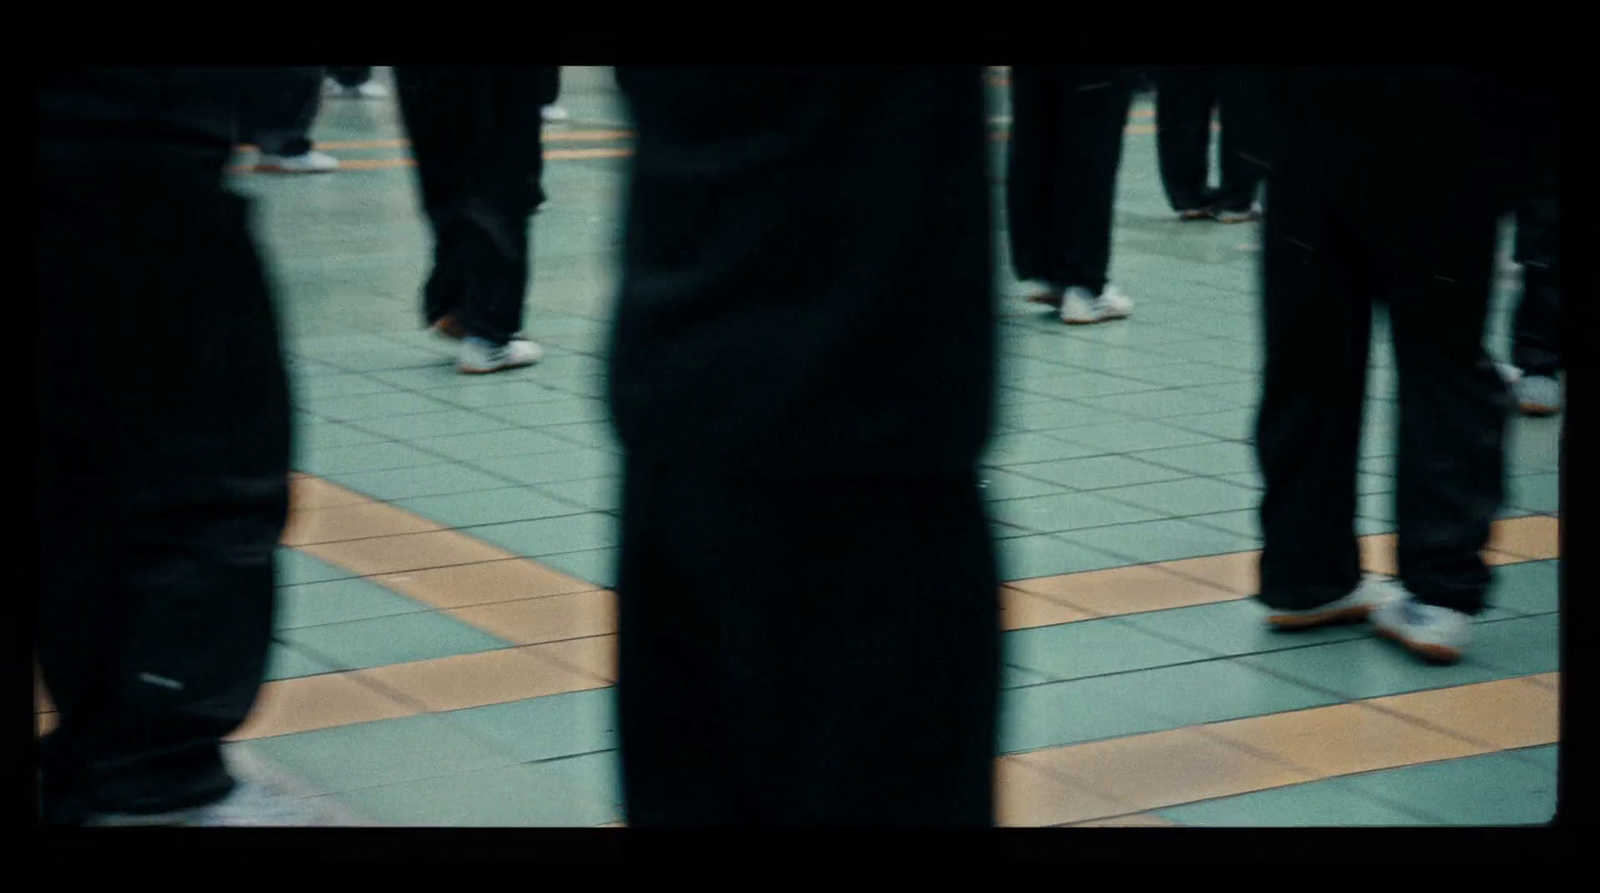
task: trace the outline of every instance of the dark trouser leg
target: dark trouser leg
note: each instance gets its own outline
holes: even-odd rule
[[[543,201],[539,96],[549,75],[542,69],[477,69],[442,67],[403,67],[396,70],[402,112],[412,145],[424,207],[435,235],[435,265],[424,291],[425,317],[430,324],[452,313],[471,335],[502,344],[521,330],[530,264],[528,233],[530,216]]]
[[[1051,245],[1053,281],[1065,286],[1078,286],[1098,295],[1106,286],[1110,259],[1117,173],[1131,95],[1127,73],[1115,70],[1101,69],[1066,69],[1059,95],[1057,131],[1062,135],[1052,161],[1057,171],[1051,214],[1058,220],[1056,244]]]
[[[1220,186],[1206,199],[1209,205],[1219,211],[1247,211],[1253,207],[1259,187],[1269,168],[1267,159],[1270,149],[1270,128],[1274,125],[1273,114],[1269,77],[1246,71],[1226,71],[1220,77],[1219,115],[1221,124],[1220,145]]]
[[[60,726],[40,747],[48,820],[74,822],[93,812],[159,812],[220,799],[234,784],[221,762],[221,740],[243,721],[262,681],[272,630],[274,551],[288,511],[289,399],[271,301],[248,231],[245,202],[221,187],[222,157],[203,159],[183,147],[64,143],[40,145],[39,316],[39,580],[37,650],[42,676],[59,710]]]
[[[1526,202],[1518,209],[1516,225],[1516,257],[1523,267],[1522,276],[1523,289],[1513,323],[1512,361],[1525,375],[1553,376],[1562,370],[1562,321],[1559,262],[1559,200],[1553,183],[1542,195]]]
[[[982,504],[972,474],[945,480],[727,480],[630,469],[625,500],[619,686],[623,760],[630,826],[745,824],[773,826],[984,826],[992,823],[999,661],[996,570]]]
[[[1212,111],[1216,103],[1216,92],[1212,74],[1186,69],[1166,69],[1157,74],[1157,146],[1162,182],[1171,206],[1179,212],[1204,207],[1208,189],[1208,157],[1211,134]]]
[[[1256,449],[1265,484],[1260,523],[1263,535],[1260,601],[1283,610],[1309,610],[1346,595],[1360,580],[1360,560],[1354,529],[1357,463],[1370,335],[1372,289],[1369,257],[1331,201],[1318,170],[1282,170],[1273,183],[1273,199],[1265,218],[1263,277],[1265,344],[1264,390],[1256,428]]]
[[[347,88],[359,87],[372,79],[372,66],[364,66],[362,67],[328,67],[328,74],[341,86]]]
[[[244,142],[254,143],[263,154],[285,157],[296,157],[310,152],[313,146],[309,134],[319,109],[322,94],[323,68],[301,67],[292,69],[293,77],[282,78],[283,88],[259,97],[260,104],[241,109],[241,135]]]
[[[1017,278],[1026,281],[1048,281],[1051,273],[1047,263],[1050,247],[1057,241],[1050,201],[1055,178],[1063,173],[1054,163],[1056,142],[1059,138],[1055,98],[1060,89],[1047,67],[1014,65],[1011,76],[1012,122],[1008,150],[1006,194],[1007,232],[1012,263]]]
[[[1493,273],[1497,210],[1464,203],[1456,181],[1429,190],[1417,176],[1396,177],[1372,185],[1370,195],[1394,194],[1402,185],[1415,191],[1400,211],[1364,214],[1385,254],[1380,288],[1389,300],[1400,397],[1400,445],[1397,480],[1398,561],[1401,580],[1420,601],[1474,614],[1482,611],[1490,574],[1479,553],[1487,545],[1491,521],[1503,498],[1504,430],[1511,403],[1508,390],[1482,345]]]

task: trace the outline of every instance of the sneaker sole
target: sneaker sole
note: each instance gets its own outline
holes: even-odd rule
[[[1061,305],[1063,299],[1047,292],[1042,292],[1030,296],[1025,299],[1027,303],[1049,306],[1058,309]]]
[[[481,368],[462,366],[458,367],[460,373],[468,375],[485,375],[522,368],[526,368],[535,365],[537,360],[524,363],[512,363],[493,367]]]
[[[1380,637],[1400,645],[1408,651],[1431,663],[1444,665],[1457,663],[1461,658],[1462,654],[1461,650],[1430,643],[1421,643],[1410,641],[1398,632],[1380,627],[1376,629],[1376,634]]]
[[[1559,413],[1559,407],[1555,407],[1538,404],[1522,403],[1518,405],[1520,411],[1524,416],[1533,417],[1547,417],[1555,415]]]
[[[1369,605],[1359,605],[1307,615],[1300,614],[1294,615],[1283,614],[1269,616],[1268,623],[1271,628],[1284,631],[1296,631],[1331,625],[1363,622],[1369,618],[1373,607]]]

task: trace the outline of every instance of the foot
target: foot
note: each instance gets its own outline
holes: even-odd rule
[[[1515,383],[1514,388],[1520,410],[1525,416],[1540,417],[1550,416],[1561,412],[1561,389],[1559,380],[1553,376],[1530,375],[1521,377]]]
[[[504,345],[496,346],[481,338],[469,336],[463,339],[459,364],[460,371],[466,374],[485,374],[532,365],[542,359],[543,349],[534,342],[520,339],[513,339]]]
[[[1503,363],[1497,362],[1495,365],[1497,371],[1503,380],[1509,385],[1515,385],[1521,378],[1523,373],[1521,369],[1508,363]]]
[[[1298,631],[1338,624],[1356,623],[1367,620],[1377,608],[1385,604],[1404,599],[1406,594],[1397,582],[1378,575],[1367,575],[1352,592],[1332,602],[1315,608],[1300,610],[1273,609],[1266,622],[1270,628],[1282,631]]]
[[[565,109],[558,106],[550,105],[542,107],[542,118],[545,122],[552,123],[563,122],[569,119],[569,114]]]
[[[1131,315],[1132,300],[1109,284],[1098,297],[1092,296],[1087,290],[1077,287],[1067,289],[1062,299],[1060,307],[1060,319],[1068,325],[1086,325],[1109,320],[1126,318]]]
[[[329,817],[308,806],[303,802],[258,782],[242,781],[226,798],[213,804],[165,813],[145,815],[129,814],[102,814],[93,817],[86,823],[91,826],[116,827],[300,827],[332,824]]]
[[[1254,221],[1260,217],[1259,212],[1253,208],[1239,210],[1223,210],[1216,213],[1215,218],[1218,222],[1226,224],[1236,224]]]
[[[1180,221],[1194,221],[1215,219],[1216,215],[1213,210],[1206,208],[1193,208],[1178,211]]]
[[[1045,283],[1031,282],[1024,285],[1025,300],[1029,303],[1059,308],[1062,302],[1062,289]]]
[[[330,98],[378,100],[388,98],[390,92],[384,85],[371,81],[354,86],[347,86],[340,84],[335,80],[329,79],[326,85],[325,94]]]
[[[447,314],[436,321],[429,328],[430,330],[441,336],[451,340],[460,341],[465,338],[467,334],[465,329],[455,316],[451,314]]]
[[[294,156],[262,155],[257,165],[258,170],[282,173],[325,173],[337,170],[340,162],[331,155],[313,150],[302,155]]]
[[[1413,653],[1429,661],[1448,664],[1458,661],[1471,639],[1471,617],[1465,613],[1419,602],[1408,596],[1381,605],[1372,612],[1371,620],[1379,635],[1398,643]]]

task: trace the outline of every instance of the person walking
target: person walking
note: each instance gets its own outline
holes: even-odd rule
[[[1522,268],[1522,292],[1513,318],[1510,378],[1520,410],[1526,416],[1543,417],[1560,413],[1562,404],[1560,374],[1563,368],[1560,266],[1559,188],[1553,175],[1543,176],[1538,193],[1519,208],[1516,217],[1515,258]]]
[[[373,66],[360,66],[358,67],[328,67],[325,93],[329,98],[346,99],[362,99],[375,100],[388,98],[389,92],[387,88],[373,79]]]
[[[1157,148],[1161,179],[1170,204],[1183,220],[1214,220],[1225,223],[1242,223],[1258,218],[1256,205],[1257,191],[1268,169],[1264,162],[1266,133],[1273,125],[1269,97],[1262,94],[1262,75],[1234,68],[1164,68],[1156,74]],[[1220,186],[1209,188],[1209,161],[1214,111],[1220,119]]]
[[[259,152],[256,169],[265,172],[289,174],[315,174],[337,171],[340,162],[332,156],[315,149],[309,134],[320,108],[323,69],[314,67],[284,67],[269,89],[262,90],[244,98],[239,110],[239,142],[253,144]]]
[[[224,761],[222,741],[245,720],[264,678],[273,628],[275,551],[289,511],[290,399],[272,302],[248,225],[247,201],[223,186],[233,143],[232,108],[283,89],[283,73],[171,68],[93,68],[44,68],[38,86],[37,413],[35,524],[37,573],[36,659],[60,723],[39,742],[40,816],[48,824],[262,825],[315,823],[315,818],[255,779],[237,777]]]
[[[1011,72],[1012,126],[1009,143],[1006,201],[1011,258],[1018,279],[1035,282],[1039,291],[1028,300],[1056,307],[1063,322],[1080,326],[1130,316],[1133,301],[1108,282],[1116,180],[1129,107],[1136,82],[1136,71],[1113,68],[1021,65]]]
[[[991,425],[995,346],[984,75],[980,66],[622,69],[617,74],[638,132],[623,246],[623,275],[609,357],[609,403],[626,453],[619,579],[619,728],[627,823],[632,827],[729,826],[985,826],[992,823],[1000,662],[996,561],[975,469]],[[851,134],[851,151],[839,151],[839,134]]]
[[[1554,89],[1543,75],[1421,68],[1311,70],[1289,73],[1293,106],[1281,159],[1273,166],[1264,240],[1263,283],[1265,341],[1264,388],[1256,430],[1256,450],[1264,480],[1260,598],[1274,627],[1296,630],[1370,618],[1379,633],[1430,661],[1455,662],[1470,644],[1472,618],[1484,610],[1491,573],[1480,556],[1504,492],[1503,440],[1511,396],[1483,347],[1498,219],[1530,194],[1527,171],[1553,169]],[[1400,415],[1397,487],[1398,581],[1362,577],[1353,522],[1372,307],[1376,300],[1388,306],[1398,374]]]
[[[482,374],[529,366],[543,357],[541,346],[521,336],[532,260],[529,243],[531,217],[544,201],[541,108],[557,98],[559,69],[438,66],[400,66],[395,74],[403,122],[410,137],[422,205],[434,237],[433,267],[422,293],[425,324],[442,335],[461,341],[459,367],[464,374]]]

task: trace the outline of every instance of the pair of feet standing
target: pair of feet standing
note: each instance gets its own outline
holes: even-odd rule
[[[1467,613],[1418,601],[1398,580],[1370,573],[1346,596],[1316,608],[1301,610],[1272,610],[1267,617],[1268,628],[1287,632],[1309,630],[1337,624],[1370,622],[1379,636],[1397,643],[1412,653],[1432,662],[1446,664],[1458,661],[1472,639],[1472,618]]]
[[[502,345],[470,334],[454,316],[447,315],[433,324],[430,329],[440,336],[459,343],[458,368],[464,374],[486,374],[531,366],[543,358],[543,348],[535,342],[515,336]]]

